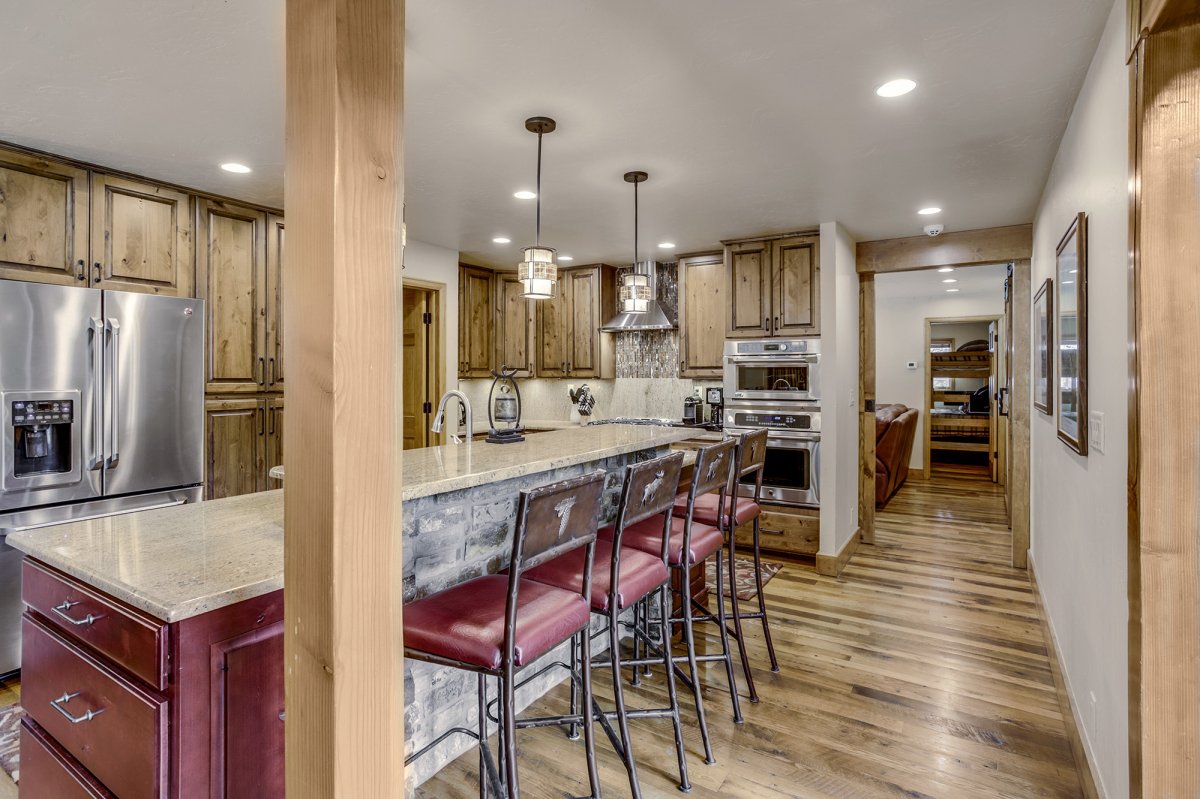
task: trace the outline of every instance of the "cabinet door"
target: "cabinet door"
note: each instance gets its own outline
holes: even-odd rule
[[[535,301],[537,317],[537,373],[539,377],[566,377],[570,346],[570,321],[572,313],[572,292],[567,288],[571,272],[560,271],[559,277],[558,290],[553,298]]]
[[[91,184],[91,232],[92,286],[103,288],[184,297],[193,296],[195,278],[192,197],[184,192],[147,182],[131,180],[101,173],[93,173]]]
[[[283,305],[282,286],[284,250],[284,220],[282,216],[271,214],[267,216],[266,230],[267,240],[266,259],[266,299],[265,340],[267,363],[267,387],[274,391],[282,391],[284,387],[283,336]]]
[[[213,644],[210,675],[211,705],[215,712],[211,743],[210,762],[214,767],[213,795],[234,799],[258,799],[284,796],[284,681],[283,622],[277,623]]]
[[[783,336],[809,336],[819,334],[819,247],[817,238],[806,236],[785,238],[772,242],[771,257],[773,313],[771,324],[772,335]]]
[[[269,472],[273,467],[283,465],[284,449],[284,397],[278,397],[262,400],[266,408],[265,461],[264,472]],[[266,476],[264,480],[264,484],[267,489],[282,487],[280,483]]]
[[[264,321],[266,309],[265,248],[266,214],[255,209],[215,200],[202,200],[200,206],[201,245],[199,251],[200,297],[206,300],[206,390],[211,393],[255,392],[265,388],[267,380]]]
[[[0,148],[0,278],[67,285],[87,285],[89,199],[87,170],[72,165]]]
[[[495,332],[497,339],[496,367],[516,368],[518,377],[532,377],[534,373],[534,301],[522,297],[522,285],[514,273],[496,273],[496,313]]]
[[[678,265],[680,377],[722,377],[723,355],[725,332],[723,321],[726,299],[726,277],[723,253],[712,253],[680,258]]]
[[[598,267],[565,272],[559,288],[570,296],[566,353],[568,374],[573,377],[599,377],[599,327],[605,320],[600,319],[600,271]]]
[[[726,336],[731,337],[752,338],[770,335],[771,299],[770,291],[769,244],[765,242],[752,242],[730,246],[726,250],[726,260],[728,264],[728,286],[726,309]]]
[[[490,378],[494,353],[492,334],[493,309],[493,274],[488,270],[460,265],[459,280],[460,291],[459,314],[459,378]]]
[[[215,399],[206,401],[205,414],[206,499],[216,499],[261,491],[266,431],[266,409],[263,402],[255,398]]]

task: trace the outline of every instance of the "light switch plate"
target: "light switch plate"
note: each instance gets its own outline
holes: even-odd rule
[[[918,367],[918,363],[915,361],[909,361],[905,363],[908,370],[916,370]]]
[[[1094,449],[1096,452],[1103,453],[1105,448],[1104,444],[1105,440],[1104,429],[1104,413],[1097,411],[1090,411],[1088,415],[1088,444],[1090,449]]]

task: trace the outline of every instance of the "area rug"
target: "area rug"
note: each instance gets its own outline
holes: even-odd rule
[[[13,704],[6,707],[0,708],[0,767],[15,783],[19,781],[19,753],[20,723],[25,713],[19,704]]]
[[[756,598],[756,589],[754,575],[754,564],[752,558],[736,558],[736,576],[734,581],[737,591],[738,600],[750,600]],[[762,581],[765,586],[783,567],[782,563],[762,561]],[[715,592],[716,588],[716,581],[715,562],[710,559],[706,564],[706,582],[709,590]],[[724,596],[730,596],[730,585],[724,585]]]

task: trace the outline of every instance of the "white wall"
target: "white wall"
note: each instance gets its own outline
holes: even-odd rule
[[[902,285],[906,282],[926,279],[919,273],[880,274],[876,278],[876,396],[878,404],[900,403],[920,411],[909,468],[922,469],[924,465],[923,445],[927,411],[923,406],[925,399],[925,319],[996,315],[1003,314],[1003,278],[998,276],[995,290],[968,294],[945,294],[923,298],[895,296],[903,293]],[[917,363],[916,370],[907,370],[906,365],[910,360]],[[966,344],[967,338],[960,338],[955,345]]]
[[[443,312],[441,335],[445,357],[444,386],[448,389],[457,385],[458,341],[458,251],[416,241],[410,237],[407,241],[403,257],[403,279],[417,279],[444,284],[445,288],[442,292]]]
[[[1128,797],[1127,588],[1126,536],[1128,261],[1128,80],[1125,63],[1125,1],[1116,2],[1055,160],[1034,222],[1033,292],[1054,273],[1056,246],[1077,212],[1089,213],[1088,282],[1088,408],[1106,415],[1104,452],[1093,451],[1081,458],[1056,439],[1055,419],[1031,409],[1031,553],[1081,731],[1101,796]]]
[[[820,225],[821,247],[821,386],[822,430],[820,479],[821,483],[820,536],[820,553],[835,556],[858,529],[858,448],[859,292],[856,268],[856,243],[838,222],[827,222]]]

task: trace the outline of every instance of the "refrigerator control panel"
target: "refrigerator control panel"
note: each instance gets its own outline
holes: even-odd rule
[[[74,400],[39,400],[37,401],[13,401],[11,407],[12,425],[35,425],[72,423],[74,419]]]

